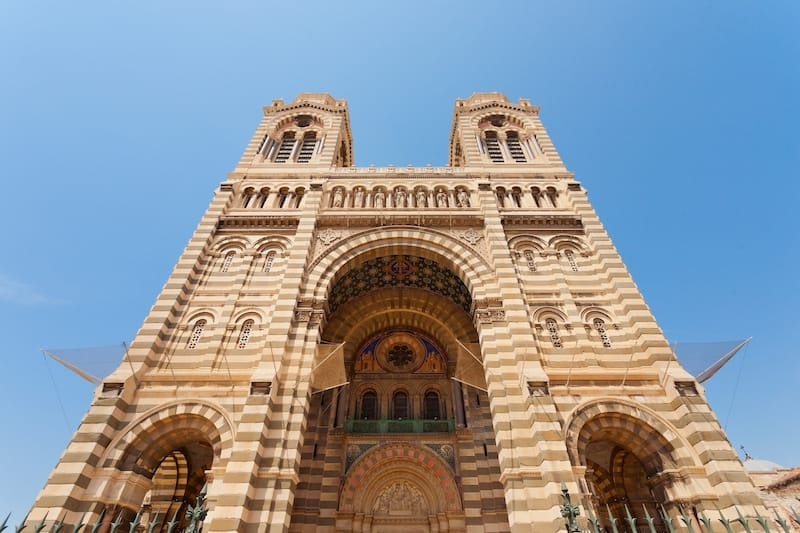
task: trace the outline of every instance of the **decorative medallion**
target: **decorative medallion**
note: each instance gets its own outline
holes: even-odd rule
[[[354,371],[358,373],[417,373],[440,374],[446,372],[446,365],[442,350],[428,337],[416,331],[403,329],[394,329],[379,333],[362,346],[354,360]]]
[[[401,368],[406,366],[414,360],[414,352],[405,344],[397,344],[388,350],[388,360],[396,366]]]
[[[469,229],[460,235],[461,239],[473,246],[475,246],[481,239],[483,237],[482,234],[474,229]]]
[[[326,246],[328,246],[340,238],[341,236],[340,232],[337,231],[330,228],[326,228],[326,229],[319,233],[318,236],[319,240]]]

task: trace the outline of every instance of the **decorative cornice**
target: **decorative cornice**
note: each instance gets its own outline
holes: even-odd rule
[[[402,213],[392,214],[385,211],[368,214],[340,213],[342,212],[321,214],[317,217],[318,225],[322,227],[370,227],[395,226],[449,227],[453,226],[468,227],[483,227],[483,219],[477,210],[473,210],[473,214],[464,213],[464,208],[457,211],[440,210],[442,211],[423,214],[415,213]]]
[[[561,227],[567,227],[577,229],[583,229],[582,219],[578,216],[570,215],[544,215],[522,214],[514,214],[506,212],[503,213],[501,222],[505,226]]]
[[[249,215],[229,215],[220,217],[217,227],[218,230],[231,228],[242,229],[251,229],[271,227],[295,228],[299,223],[299,216],[278,216],[247,214]]]

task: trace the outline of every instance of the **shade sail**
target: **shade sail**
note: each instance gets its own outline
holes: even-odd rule
[[[45,355],[58,362],[84,379],[96,385],[100,383],[119,366],[126,352],[126,347],[124,343],[116,345],[79,348],[65,348],[45,349],[41,350]]]
[[[740,350],[749,342],[751,338],[737,340],[714,342],[678,342],[672,343],[673,350],[681,365],[701,383],[707,381],[729,361]]]
[[[317,346],[314,364],[312,371],[312,380],[311,384],[312,388],[315,392],[319,392],[340,386],[348,383],[344,360],[344,343],[340,344],[321,344]]]

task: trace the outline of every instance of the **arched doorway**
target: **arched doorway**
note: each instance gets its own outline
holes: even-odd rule
[[[657,429],[640,418],[619,412],[589,409],[569,428],[577,430],[568,446],[575,462],[585,467],[584,487],[589,504],[604,527],[610,527],[610,516],[623,522],[628,512],[643,525],[647,514],[654,520],[656,528],[661,530],[664,526],[661,516],[662,509],[672,512],[675,506],[670,496],[675,492],[674,486],[675,478],[671,475],[680,463],[679,454],[674,445]]]
[[[114,514],[121,513],[124,521],[131,520],[140,510],[142,522],[146,526],[157,517],[158,525],[152,532],[167,531],[169,520],[176,516],[180,527],[186,527],[185,510],[194,503],[207,480],[207,474],[210,470],[220,447],[220,433],[214,423],[204,416],[187,413],[176,413],[161,418],[157,416],[143,420],[132,429],[118,446],[124,445],[117,459],[108,458],[123,475],[119,477],[118,486],[108,486],[108,493],[120,493],[119,507]],[[170,410],[179,410],[177,405]]]
[[[374,447],[355,462],[344,480],[339,501],[339,516],[337,527],[362,532],[444,532],[460,528],[463,524],[463,514],[459,492],[451,466],[433,451],[417,444],[398,442]]]

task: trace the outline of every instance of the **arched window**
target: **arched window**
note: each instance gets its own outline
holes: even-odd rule
[[[204,318],[196,322],[192,331],[191,335],[187,344],[187,349],[195,349],[202,335],[203,330],[207,322]]]
[[[271,269],[273,265],[276,253],[273,251],[271,251],[267,253],[265,260],[264,269],[263,271],[266,273],[270,272]]]
[[[295,132],[291,131],[286,131],[283,135],[280,145],[275,156],[274,162],[281,163],[289,161],[293,153],[296,142],[295,137]]]
[[[254,321],[251,319],[245,321],[242,325],[239,337],[237,346],[239,349],[243,349],[246,347],[252,332]]]
[[[378,418],[378,403],[377,394],[373,391],[368,391],[363,393],[361,400],[361,418],[367,420],[374,420]]]
[[[253,198],[254,196],[254,191],[252,188],[248,188],[243,192],[241,207],[244,208],[248,207],[248,205]]]
[[[545,320],[545,324],[550,335],[551,341],[554,347],[558,348],[562,348],[562,343],[560,337],[557,325],[554,319],[549,318]]]
[[[297,158],[297,163],[308,163],[312,158],[316,144],[316,133],[312,131],[313,132],[306,132],[304,135]]]
[[[536,272],[536,268],[534,252],[531,250],[525,250],[523,253],[529,272]]]
[[[527,161],[521,145],[518,132],[514,131],[508,131],[506,135],[507,139],[506,143],[508,148],[509,153],[514,161],[523,163]]]
[[[499,186],[496,190],[496,196],[498,204],[499,207],[504,208],[506,207],[506,199],[507,197],[505,188]]]
[[[544,203],[543,202],[543,195],[538,187],[532,187],[531,192],[534,203],[536,207],[543,207]]]
[[[611,343],[606,330],[604,321],[599,318],[595,318],[593,321],[594,328],[598,333],[604,347],[611,347]]]
[[[265,134],[257,150],[257,153],[263,155],[266,153],[268,146],[270,142],[270,138],[268,134]]]
[[[492,162],[504,162],[504,158],[501,149],[497,133],[498,132],[490,130],[485,132],[485,142],[487,154]]]
[[[399,391],[394,394],[393,399],[393,417],[396,419],[404,419],[408,418],[409,407],[408,403],[408,396],[404,391]]]
[[[511,192],[511,197],[513,206],[518,208],[522,206],[522,196],[520,188],[514,187]]]
[[[441,417],[440,408],[440,401],[439,394],[434,391],[429,391],[424,395],[423,414],[423,418],[429,420],[439,419]]]
[[[575,259],[574,252],[571,250],[566,250],[565,249],[564,254],[571,268],[571,270],[576,272],[579,270]]]
[[[289,190],[284,188],[279,191],[278,196],[278,208],[289,208]]]
[[[268,188],[264,188],[260,190],[260,191],[255,203],[255,207],[262,208],[266,206],[269,197],[270,189]]]
[[[558,207],[557,200],[558,194],[555,188],[551,187],[548,187],[545,192],[546,195],[552,207]]]
[[[225,256],[221,268],[221,272],[227,272],[229,271],[236,254],[236,251],[229,251]]]

